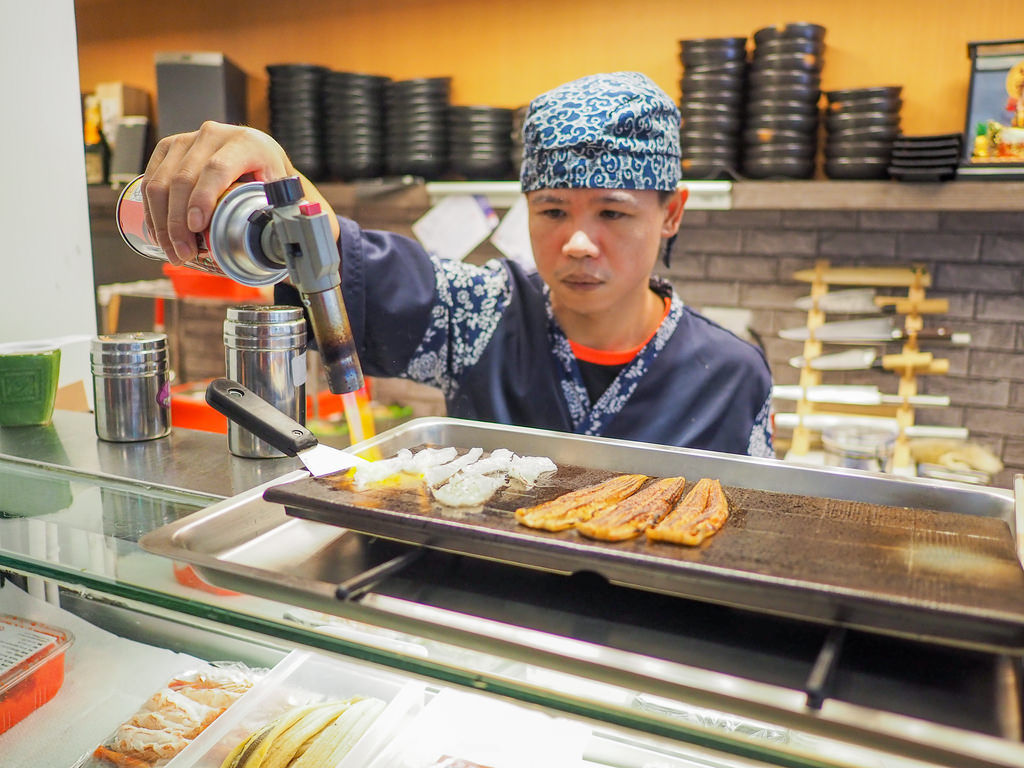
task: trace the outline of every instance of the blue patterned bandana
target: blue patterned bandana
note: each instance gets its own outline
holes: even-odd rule
[[[609,188],[647,190],[675,190],[681,177],[679,132],[680,112],[668,95],[645,75],[633,71],[588,76],[563,85],[537,97],[531,102],[524,124],[524,155],[521,170],[522,192],[548,188]]]

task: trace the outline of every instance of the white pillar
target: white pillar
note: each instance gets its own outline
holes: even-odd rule
[[[0,0],[0,104],[0,272],[0,342],[96,333],[91,245],[85,175],[74,0],[46,0],[39,2]],[[89,387],[88,344],[77,344],[63,355],[62,384],[82,378]]]

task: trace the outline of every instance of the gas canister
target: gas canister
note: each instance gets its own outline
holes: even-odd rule
[[[264,184],[259,181],[234,184],[219,200],[208,228],[204,232],[195,234],[198,256],[186,266],[210,273],[224,275],[244,285],[259,286],[277,283],[287,275],[286,266],[273,263],[265,257],[259,241],[270,218],[262,213],[268,204]],[[143,176],[139,176],[125,186],[117,202],[116,219],[120,234],[127,245],[142,256],[153,260],[168,261],[167,257],[146,225],[141,184]]]

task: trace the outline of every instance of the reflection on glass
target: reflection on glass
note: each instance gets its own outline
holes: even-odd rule
[[[144,534],[187,515],[196,510],[195,504],[163,498],[142,495],[136,491],[105,487],[101,487],[102,530],[106,535],[120,540],[136,542]]]
[[[29,517],[51,513],[65,509],[72,504],[71,484],[67,478],[35,474],[27,474],[24,468],[4,464],[0,464],[0,515],[12,517]]]

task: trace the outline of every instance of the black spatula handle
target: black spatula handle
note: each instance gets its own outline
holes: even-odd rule
[[[206,392],[206,400],[209,405],[235,423],[243,427],[287,455],[296,456],[300,451],[317,446],[317,437],[305,427],[282,412],[253,392],[239,383],[226,378],[218,378],[209,383]]]

